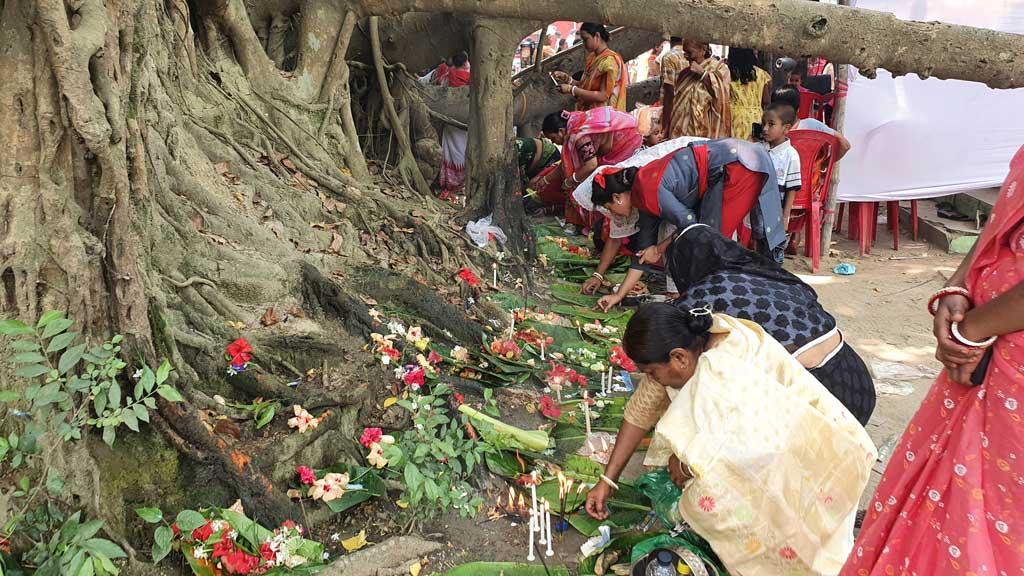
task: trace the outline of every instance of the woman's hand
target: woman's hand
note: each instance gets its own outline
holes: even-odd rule
[[[639,264],[655,264],[661,261],[663,256],[663,253],[659,245],[652,245],[639,253]]]
[[[668,464],[668,471],[674,483],[681,488],[683,488],[687,482],[693,478],[684,468],[676,456],[672,454],[669,459]]]
[[[964,346],[955,341],[951,334],[951,322],[961,322],[970,307],[970,301],[965,297],[958,294],[944,296],[938,303],[938,308],[933,321],[933,332],[937,340],[936,357],[951,373],[964,364],[980,362],[983,351]]]
[[[561,83],[568,84],[572,81],[571,77],[568,73],[561,71],[555,71],[551,73],[555,80]]]
[[[581,291],[582,294],[590,295],[595,293],[602,285],[604,283],[600,279],[595,277],[591,277],[586,280],[582,286]]]
[[[607,312],[622,301],[622,297],[617,294],[611,294],[603,297],[599,300],[596,306],[598,308],[604,312]]]
[[[613,489],[606,482],[600,481],[587,494],[585,508],[587,513],[593,518],[599,520],[605,520],[608,516],[607,501],[613,493]]]
[[[568,83],[563,83],[559,85],[559,91],[564,94],[568,94],[572,93],[574,86]]]

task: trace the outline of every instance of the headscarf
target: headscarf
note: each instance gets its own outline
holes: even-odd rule
[[[710,275],[726,271],[739,272],[787,284],[804,287],[808,290],[814,291],[794,275],[781,267],[768,257],[747,249],[704,224],[695,224],[684,229],[673,243],[669,255],[671,273],[679,291],[684,292]]]

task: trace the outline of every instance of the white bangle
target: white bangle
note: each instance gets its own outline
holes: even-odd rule
[[[975,342],[964,337],[959,331],[958,327],[959,323],[954,321],[951,325],[951,331],[955,340],[961,344],[973,348],[988,348],[997,340],[997,336],[993,336],[981,342]]]
[[[619,487],[613,480],[612,480],[607,476],[603,474],[601,475],[600,476],[600,480],[607,483],[609,486],[618,491]]]
[[[575,94],[576,88],[576,86],[572,86],[571,89],[571,93],[575,98],[576,96],[576,92]]]

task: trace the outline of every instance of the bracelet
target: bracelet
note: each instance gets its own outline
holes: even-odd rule
[[[576,97],[576,86],[572,86],[571,89],[571,94],[574,96],[572,97]]]
[[[695,478],[692,468],[687,464],[680,460],[678,466],[680,471],[685,475],[691,478]]]
[[[981,342],[977,342],[967,339],[960,333],[958,327],[959,323],[954,321],[951,325],[951,332],[954,339],[962,345],[972,348],[988,348],[997,340],[997,336],[993,336]]]
[[[939,301],[946,296],[955,294],[964,296],[966,298],[970,301],[971,299],[970,292],[966,289],[962,287],[944,287],[931,296],[928,302],[927,307],[929,311],[933,316],[937,313]]]
[[[580,182],[580,181],[576,179],[575,172],[572,174],[571,175],[571,179],[572,179],[574,183],[579,184]]]
[[[612,480],[607,476],[603,474],[600,475],[600,480],[607,483],[609,486],[618,491],[619,487],[613,480]]]
[[[602,282],[605,281],[605,277],[600,273],[596,271],[590,275],[594,278],[601,280]]]

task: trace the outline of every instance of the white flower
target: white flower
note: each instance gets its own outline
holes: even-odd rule
[[[201,559],[206,558],[206,551],[204,547],[198,544],[193,550],[193,557],[196,559]]]
[[[378,469],[382,469],[387,466],[388,461],[384,456],[381,444],[377,443],[372,443],[369,448],[369,452],[367,456],[367,462],[371,465]]]
[[[390,322],[388,322],[388,332],[395,334],[405,334],[405,327],[402,323],[397,320],[393,320]]]
[[[315,418],[306,410],[299,405],[295,404],[293,408],[295,416],[289,419],[287,423],[290,428],[297,428],[300,433],[304,433],[308,430],[315,430],[319,424],[319,419]]]
[[[418,326],[414,326],[409,328],[405,335],[406,340],[414,342],[421,340],[423,337],[422,328]]]
[[[133,378],[137,380],[141,378],[143,374],[143,370],[141,369],[137,369],[133,374]]]
[[[349,482],[349,474],[327,473],[324,478],[315,481],[309,492],[310,497],[315,500],[321,500],[327,502],[341,497],[345,492]]]
[[[467,361],[469,357],[469,350],[461,346],[455,346],[452,350],[452,358],[461,363],[463,363]]]
[[[227,535],[229,539],[233,540],[237,540],[238,535],[237,531],[233,530],[231,530]]]
[[[340,539],[340,534],[336,532],[336,533],[331,534],[329,538],[331,542],[338,542]]]

